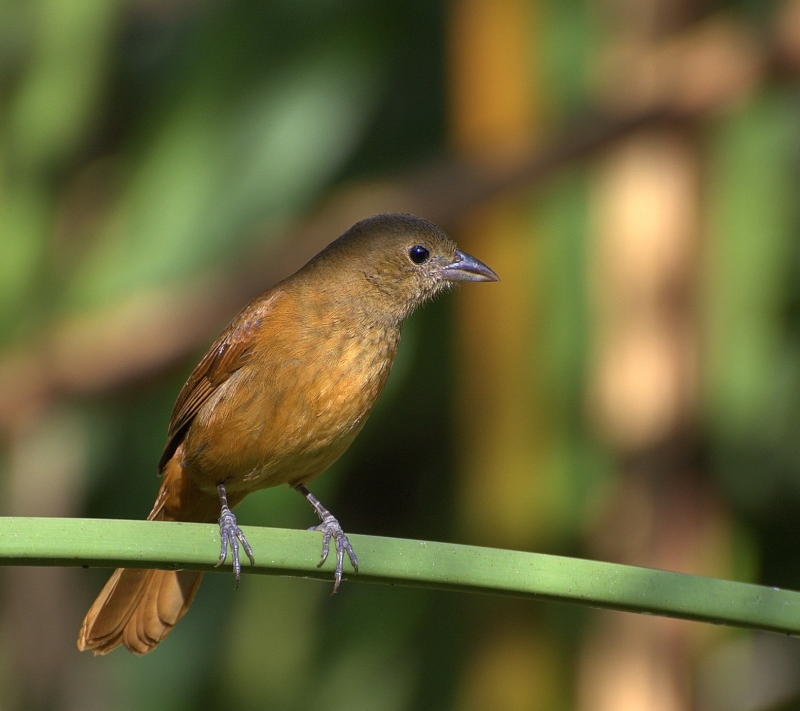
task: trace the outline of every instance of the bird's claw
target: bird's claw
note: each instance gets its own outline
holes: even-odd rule
[[[228,545],[230,543],[232,558],[232,563],[237,589],[240,583],[241,565],[239,554],[240,541],[252,565],[255,565],[255,559],[251,548],[242,531],[238,526],[235,516],[227,506],[223,506],[218,520],[220,529],[221,549],[219,560],[215,567],[220,567],[225,561],[227,557]]]
[[[355,572],[358,573],[358,562],[353,549],[347,537],[337,519],[329,513],[323,516],[320,524],[307,530],[321,531],[323,535],[322,555],[317,567],[321,567],[325,562],[329,553],[331,537],[334,539],[336,551],[336,566],[334,574],[335,581],[331,595],[336,593],[342,580],[344,553],[347,553]]]

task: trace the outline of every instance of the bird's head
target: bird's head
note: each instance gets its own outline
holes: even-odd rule
[[[460,281],[499,281],[498,276],[489,267],[473,257],[457,249],[456,245],[437,227],[424,219],[408,214],[390,213],[378,215],[359,221],[312,260],[309,266],[312,270],[325,269],[328,277],[338,282],[338,288],[369,308],[378,309],[391,320],[400,322],[418,307],[442,291]]]

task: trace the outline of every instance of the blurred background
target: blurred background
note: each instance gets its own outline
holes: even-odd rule
[[[410,318],[389,386],[364,431],[344,458],[311,487],[349,531],[552,552],[800,589],[800,2],[796,0],[271,0],[0,0],[0,484],[3,515],[145,518],[157,490],[156,468],[174,398],[197,360],[243,303],[298,267],[356,220],[381,211],[408,211],[432,220],[500,274],[500,285],[463,288]],[[0,570],[0,709],[268,709],[516,711],[743,711],[800,709],[800,640],[684,622],[502,598],[346,583],[333,599],[327,582],[247,576],[236,593],[230,575],[207,575],[190,613],[156,651],[141,659],[120,650],[103,659],[76,652],[79,623],[109,571],[33,569]],[[239,509],[240,523],[302,528],[317,522],[297,493],[277,488],[252,495]]]

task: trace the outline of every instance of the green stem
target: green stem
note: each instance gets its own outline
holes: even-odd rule
[[[800,635],[800,593],[749,584],[615,564],[532,553],[420,541],[355,535],[348,536],[359,558],[360,574],[345,576],[349,580],[499,594],[588,605]],[[182,568],[212,571],[219,555],[219,537],[217,525],[110,520],[26,518],[0,518],[0,565]],[[332,559],[321,570],[316,567],[320,550],[320,534],[309,531],[243,527],[256,556],[255,568],[245,563],[242,571],[332,579]]]

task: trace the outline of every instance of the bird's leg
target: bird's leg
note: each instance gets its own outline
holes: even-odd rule
[[[219,560],[215,567],[221,566],[226,561],[229,541],[231,549],[233,569],[236,582],[236,588],[238,588],[240,581],[241,565],[239,555],[239,543],[240,541],[252,565],[256,565],[252,550],[243,533],[237,524],[236,518],[228,506],[227,496],[224,484],[219,484],[217,488],[221,506],[220,516],[218,520],[221,540],[221,551]]]
[[[298,484],[293,487],[302,494],[315,510],[321,521],[319,525],[307,529],[323,532],[323,538],[322,555],[317,567],[321,567],[328,557],[330,540],[334,539],[337,557],[334,588],[331,594],[335,594],[342,580],[344,555],[346,551],[356,573],[358,572],[358,562],[352,547],[337,519],[323,506],[305,486]]]

